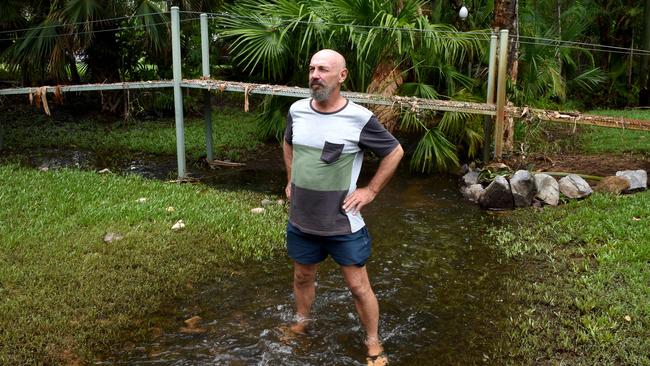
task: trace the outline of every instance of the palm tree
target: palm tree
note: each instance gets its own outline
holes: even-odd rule
[[[124,71],[135,66],[142,57],[148,57],[150,62],[168,62],[169,43],[167,6],[178,5],[184,10],[205,10],[214,8],[223,2],[216,0],[185,0],[179,1],[127,0],[114,1],[102,0],[57,0],[46,2],[37,0],[25,1],[11,0],[2,5],[0,12],[0,30],[28,29],[4,34],[6,38],[12,38],[12,45],[4,50],[3,58],[17,70],[22,70],[23,74],[31,76],[31,82],[41,83],[46,79],[56,82],[79,82],[76,64],[81,59],[87,66],[86,73],[89,81],[103,82],[123,80]]]
[[[551,40],[558,39],[565,41],[579,41],[584,40],[589,26],[588,22],[575,21],[575,19],[591,19],[590,9],[579,3],[574,3],[562,11],[558,20],[554,2],[541,2],[522,7],[522,25],[521,32],[524,40],[521,45],[519,62],[521,70],[516,85],[511,85],[511,91],[516,104],[545,103],[565,103],[569,92],[578,93],[591,92],[606,79],[601,69],[596,66],[594,58],[591,53],[585,50],[555,46],[539,39]],[[538,40],[526,38],[535,36]]]
[[[271,1],[245,0],[227,8],[227,15],[219,22],[225,29],[221,33],[231,41],[230,52],[236,64],[253,77],[259,76],[270,82],[305,85],[307,60],[315,50],[322,48],[335,48],[347,58],[351,76],[345,86],[351,90],[391,95],[399,93],[424,97],[460,97],[475,86],[474,79],[458,71],[458,67],[471,58],[478,58],[482,50],[478,39],[457,33],[451,26],[430,23],[433,10],[424,0],[385,1],[379,0],[275,0]],[[412,160],[414,169],[426,172],[434,167],[447,168],[458,163],[455,146],[463,140],[455,138],[465,135],[454,133],[467,127],[462,118],[450,118],[446,124],[441,122],[440,116],[430,113],[409,113],[398,123],[392,110],[376,108],[375,111],[390,128],[402,128],[420,133],[420,140]],[[264,127],[266,132],[277,137],[281,134],[284,114],[277,111],[278,105],[268,101]],[[473,144],[480,142],[475,134],[471,134]]]
[[[14,68],[28,71],[32,78],[32,82],[42,82],[44,78],[57,82],[79,82],[76,65],[78,59],[83,59],[87,65],[87,72],[92,81],[116,81],[120,79],[120,71],[121,50],[117,42],[117,35],[123,27],[141,27],[144,31],[143,38],[150,53],[154,54],[165,50],[164,44],[167,42],[166,17],[161,11],[160,2],[146,0],[136,1],[98,1],[71,0],[67,1],[51,1],[48,8],[40,1],[13,2],[6,8],[22,16],[21,22],[28,30],[13,33],[14,43],[4,52],[4,57]],[[132,20],[127,20],[130,15]]]

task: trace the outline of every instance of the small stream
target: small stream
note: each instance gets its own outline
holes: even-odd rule
[[[380,330],[391,365],[453,365],[488,364],[498,339],[504,332],[509,306],[505,283],[516,269],[498,262],[496,253],[485,244],[483,234],[487,226],[492,224],[492,215],[460,199],[454,177],[412,177],[404,172],[397,175],[375,201],[363,211],[373,239],[373,252],[368,269],[381,309]],[[307,336],[287,340],[278,328],[291,321],[293,313],[292,266],[287,257],[235,267],[232,276],[224,278],[171,308],[153,322],[159,325],[151,338],[118,351],[95,363],[105,365],[365,365],[364,337],[351,298],[336,264],[330,259],[323,263],[319,272],[316,301],[313,310],[314,323]],[[284,174],[274,161],[279,155],[250,167],[212,171],[190,165],[188,170],[205,184],[224,189],[249,189],[280,195],[284,185]],[[167,179],[174,175],[176,167],[173,157],[152,159],[146,156],[100,163],[89,153],[77,153],[74,164],[83,168],[102,168],[107,166],[117,172],[130,171],[147,177]],[[32,157],[29,164],[35,166],[70,165],[70,158],[58,151],[58,159],[43,153]],[[192,334],[182,331],[183,320],[199,315],[203,332]]]

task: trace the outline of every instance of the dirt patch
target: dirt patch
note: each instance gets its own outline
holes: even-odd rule
[[[633,170],[642,169],[650,172],[650,156],[639,154],[626,154],[622,155],[602,154],[597,154],[591,155],[576,153],[565,153],[561,154],[541,155],[534,155],[525,157],[517,156],[504,160],[504,163],[514,170],[523,169],[528,169],[536,172],[543,171],[563,172],[601,176],[613,176],[617,171],[624,170]]]

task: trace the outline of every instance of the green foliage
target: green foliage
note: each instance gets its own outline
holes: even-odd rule
[[[540,40],[523,40],[520,47],[519,70],[519,77],[516,85],[510,85],[509,89],[513,94],[515,103],[542,106],[557,103],[563,103],[571,93],[594,92],[596,87],[601,86],[605,81],[605,73],[596,66],[594,58],[588,51],[565,47],[553,47],[552,42]],[[561,10],[561,15],[558,20],[556,6],[548,2],[535,2],[524,5],[520,11],[521,36],[534,37],[540,37],[547,40],[580,41],[586,37],[588,25],[587,21],[574,21],[574,19],[588,19],[591,10],[581,2],[575,2]]]
[[[423,136],[417,146],[411,161],[411,170],[421,173],[430,173],[434,167],[438,167],[443,170],[447,170],[458,165],[458,160],[455,149],[455,145],[448,141],[443,133],[438,129],[430,129]]]
[[[432,24],[424,13],[427,6],[425,1],[411,0],[401,3],[375,0],[335,1],[276,0],[272,1],[246,0],[228,7],[229,16],[219,20],[226,28],[220,33],[231,41],[230,50],[236,63],[245,71],[275,82],[291,84],[303,84],[307,79],[307,65],[312,53],[320,48],[332,48],[340,51],[346,58],[350,72],[346,85],[351,90],[366,91],[379,64],[388,62],[401,71],[406,82],[399,91],[403,94],[435,99],[444,94],[455,96],[476,85],[474,79],[457,70],[468,60],[479,57],[482,50],[479,40],[454,32],[454,28],[443,24]],[[422,136],[413,165],[420,171],[430,171],[435,168],[444,170],[458,163],[455,144],[467,144],[474,155],[482,139],[465,116],[448,121],[444,132],[456,133],[453,137],[441,135],[442,131]],[[281,136],[288,104],[267,102],[260,123],[262,137]],[[399,125],[406,130],[423,133],[438,122],[434,116],[424,113],[417,116],[407,111]],[[270,109],[286,106],[277,112]],[[442,144],[434,147],[429,144]]]
[[[284,135],[286,124],[286,120],[287,116],[285,112],[294,101],[294,98],[265,96],[262,105],[262,111],[259,116],[257,122],[257,126],[258,136],[263,140],[275,139],[276,141],[280,141]]]
[[[0,215],[0,345],[0,364],[48,364],[91,363],[98,353],[110,351],[126,337],[145,337],[146,320],[174,299],[189,293],[189,289],[223,274],[219,268],[232,263],[269,258],[282,249],[286,206],[268,206],[263,214],[255,215],[250,212],[265,196],[255,193],[217,191],[201,185],[179,185],[145,180],[136,176],[123,177],[70,170],[42,172],[5,164],[0,167],[0,200],[4,203]],[[105,233],[120,233],[124,239],[107,243],[103,240]],[[172,225],[182,218],[187,228],[179,231],[171,230]],[[145,329],[134,335],[130,332],[135,329]],[[174,206],[173,213],[166,209]]]
[[[11,43],[3,48],[0,42],[3,62],[9,63],[15,71],[20,70],[28,82],[41,84],[49,82],[79,82],[70,77],[75,73],[65,72],[80,58],[88,65],[88,77],[93,81],[100,82],[124,80],[134,76],[134,71],[141,63],[156,65],[159,70],[167,70],[170,58],[169,14],[163,11],[164,2],[148,0],[126,1],[100,1],[70,0],[53,2],[29,1],[11,1],[3,5],[3,11],[8,16],[0,19],[0,30],[16,30],[3,34],[2,38],[11,39]],[[217,10],[221,1],[180,1],[178,5],[184,10],[200,10],[210,7]],[[190,37],[198,32],[198,22],[182,23],[183,36]]]

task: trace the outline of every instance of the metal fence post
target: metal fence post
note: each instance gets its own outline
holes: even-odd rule
[[[206,157],[209,163],[214,159],[213,154],[212,120],[211,95],[210,90],[203,90],[204,98],[204,117],[205,125],[206,147]],[[202,13],[200,16],[201,42],[202,56],[202,63],[203,79],[210,79],[209,48],[209,40],[208,17],[206,13]]]
[[[495,143],[495,159],[499,159],[502,157],[505,116],[506,83],[508,44],[508,30],[506,29],[500,31],[498,68],[497,85],[496,108],[495,135],[494,133]]]
[[[173,77],[174,103],[175,113],[176,134],[177,152],[178,177],[183,179],[186,175],[185,145],[184,140],[184,125],[183,104],[182,93],[180,84],[182,77],[181,64],[180,31],[179,7],[173,6],[171,9],[172,35],[172,47]]]
[[[489,60],[487,90],[486,104],[494,104],[494,92],[496,68],[496,61],[497,39],[496,33],[493,30],[490,40]],[[483,158],[484,162],[488,162],[490,159],[490,144],[491,140],[493,117],[486,115],[484,118],[484,133]]]

